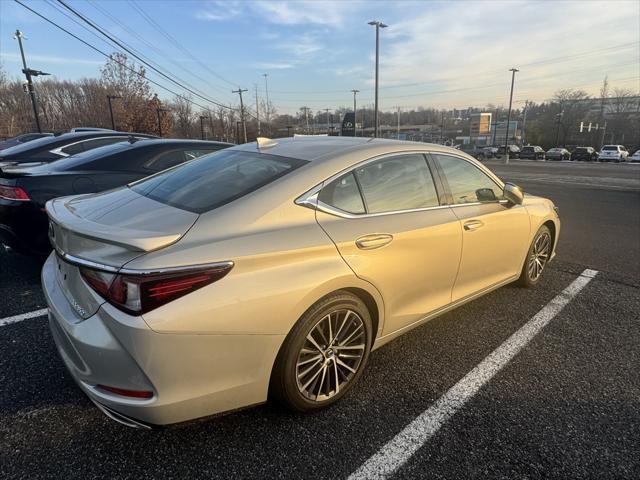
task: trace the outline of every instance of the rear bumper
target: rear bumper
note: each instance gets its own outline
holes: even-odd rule
[[[50,327],[58,351],[65,365],[79,386],[100,409],[110,417],[130,426],[162,425],[180,422],[260,403],[266,401],[271,370],[285,335],[210,335],[164,334],[153,332],[141,318],[127,315],[107,304],[102,305],[94,315],[84,320],[79,317],[65,296],[56,278],[53,253],[43,267],[42,276],[43,289],[48,306]],[[100,389],[98,384],[133,390],[153,391],[153,396],[148,399],[134,399],[110,393]]]

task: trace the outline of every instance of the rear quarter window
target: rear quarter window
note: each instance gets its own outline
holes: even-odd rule
[[[262,153],[233,150],[224,150],[210,155],[206,155],[130,185],[131,189],[139,194],[168,205],[195,213],[207,212],[248,194],[268,184],[307,163],[306,161]]]

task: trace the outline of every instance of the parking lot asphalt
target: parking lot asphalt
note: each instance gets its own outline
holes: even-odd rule
[[[500,177],[520,184],[527,192],[552,198],[560,208],[562,231],[556,261],[549,266],[539,287],[525,290],[509,285],[435,319],[373,353],[365,375],[351,393],[332,408],[310,415],[293,414],[270,404],[232,414],[153,431],[132,430],[108,420],[80,393],[56,355],[44,316],[0,326],[0,478],[348,478],[401,431],[433,405],[516,332],[523,328],[586,269],[598,270],[597,275],[527,344],[439,427],[389,478],[640,478],[640,305],[640,170],[637,166],[513,161],[510,165],[487,162]],[[0,319],[44,308],[39,284],[39,262],[0,252]]]

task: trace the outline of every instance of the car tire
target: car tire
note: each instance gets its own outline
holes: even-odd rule
[[[371,316],[364,302],[356,296],[346,291],[338,291],[317,302],[304,313],[287,336],[277,356],[271,378],[269,391],[270,397],[291,410],[302,412],[311,412],[328,406],[336,402],[346,394],[359,379],[367,363],[372,343],[373,336]]]
[[[521,272],[521,274],[517,282],[522,287],[529,288],[538,284],[552,252],[553,240],[550,229],[546,225],[542,225],[534,237],[526,256]]]

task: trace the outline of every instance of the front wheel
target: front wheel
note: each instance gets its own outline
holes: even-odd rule
[[[360,377],[368,360],[373,337],[371,317],[365,304],[357,296],[345,291],[339,291],[315,303],[297,322],[285,340],[276,360],[271,380],[270,393],[276,400],[293,410],[305,412],[316,410],[333,404],[348,392]]]
[[[518,282],[519,286],[528,287],[535,286],[539,281],[543,271],[551,256],[552,240],[551,233],[548,227],[543,224],[536,234],[529,248]]]

